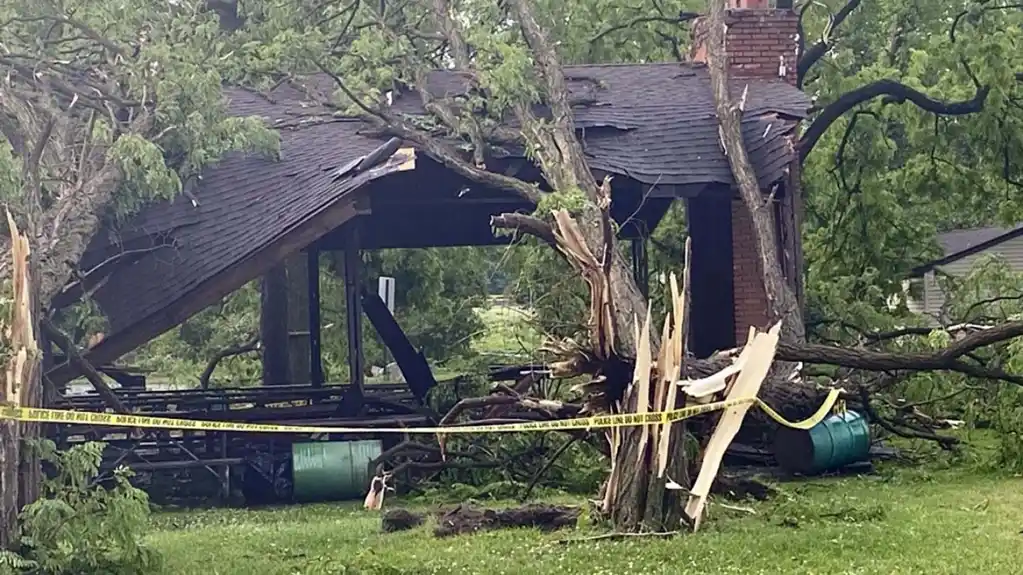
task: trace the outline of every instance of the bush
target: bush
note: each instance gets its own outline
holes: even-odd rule
[[[21,573],[44,575],[130,575],[156,572],[160,567],[160,555],[142,544],[141,537],[149,523],[150,508],[147,495],[130,484],[131,471],[123,467],[114,472],[109,489],[99,482],[99,469],[104,443],[88,443],[60,452],[51,441],[39,441],[27,446],[38,451],[42,460],[53,468],[54,473],[44,481],[42,498],[22,509],[20,517],[22,536],[19,554],[8,553],[0,554],[0,574]]]

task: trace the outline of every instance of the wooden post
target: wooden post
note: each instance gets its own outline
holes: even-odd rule
[[[298,253],[286,261],[288,289],[288,304],[287,308],[288,326],[288,351],[289,371],[288,382],[292,384],[310,384],[311,369],[310,358],[310,335],[309,331],[310,319],[309,281],[308,258],[306,254]]]
[[[353,403],[361,408],[364,392],[364,362],[362,342],[362,309],[360,293],[362,263],[357,225],[357,218],[344,226],[344,266],[349,366]]]
[[[320,250],[314,247],[310,247],[307,253],[308,261],[307,265],[308,281],[308,300],[310,383],[314,386],[322,386],[325,380],[322,361],[321,340],[320,273]]]
[[[221,475],[221,492],[222,502],[227,503],[230,499],[230,477],[231,463],[225,463],[222,468]],[[228,459],[228,452],[229,440],[228,433],[220,433],[220,457],[227,462]]]
[[[287,383],[289,366],[288,355],[288,285],[286,268],[282,265],[272,269],[262,278],[261,293],[261,306],[260,329],[263,348],[263,385],[278,385]]]
[[[363,310],[385,345],[392,354],[407,383],[420,403],[425,404],[428,392],[437,384],[427,360],[412,344],[383,301],[378,295],[361,288]]]

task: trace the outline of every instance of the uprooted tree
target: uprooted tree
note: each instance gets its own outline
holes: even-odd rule
[[[388,134],[408,140],[471,181],[516,193],[537,207],[535,214],[506,214],[493,218],[495,228],[532,235],[561,253],[585,280],[590,292],[589,337],[584,345],[556,345],[562,375],[590,375],[603,383],[604,409],[616,409],[631,381],[637,342],[633,319],[645,317],[647,306],[615,244],[613,226],[606,213],[614,180],[596,181],[588,167],[572,117],[572,101],[562,64],[563,53],[573,51],[540,22],[561,22],[554,8],[527,0],[495,4],[434,2],[333,5],[321,19],[295,13],[287,26],[302,25],[307,43],[293,55],[297,63],[314,63],[315,69],[297,65],[290,70],[298,74],[320,71],[332,77],[341,96],[333,103],[341,112],[358,114]],[[728,48],[725,43],[726,2],[712,1],[705,24],[708,38],[707,52],[723,143],[744,204],[752,212],[771,319],[783,320],[786,335],[777,355],[782,361],[830,364],[868,370],[950,370],[1003,380],[1012,375],[961,359],[974,349],[1023,334],[1023,323],[1014,322],[971,335],[938,353],[897,355],[867,350],[803,344],[801,308],[782,274],[774,248],[777,244],[768,198],[759,189],[739,132],[743,98],[728,91]],[[964,54],[955,70],[971,78],[976,92],[965,101],[945,103],[894,80],[876,80],[844,94],[822,108],[799,141],[792,142],[800,159],[807,157],[829,127],[876,100],[887,105],[908,101],[937,117],[982,111],[991,88],[975,75]],[[650,454],[641,447],[643,433],[637,429],[624,432],[614,465],[637,473],[618,473],[628,484],[608,488],[614,499],[608,509],[620,528],[663,527],[673,523],[666,514],[671,505],[648,505]],[[823,392],[810,383],[775,372],[765,385],[763,396],[793,415],[804,414],[818,404]],[[485,170],[491,148],[522,144],[541,169],[549,191],[542,191],[535,184]],[[853,0],[832,16],[820,40],[804,48],[797,74],[802,85],[810,79],[813,67],[837,40],[836,28],[859,7]],[[426,122],[391,110],[386,100],[397,91],[410,91],[420,97],[430,117]],[[432,69],[450,67],[465,81],[464,92],[441,95],[430,90],[427,80]],[[686,359],[687,376],[711,375],[728,363],[727,355],[704,360]],[[549,215],[566,205],[577,226]],[[693,19],[691,12],[677,17],[662,14],[659,21],[679,24]],[[671,447],[673,460],[685,461],[680,440]],[[970,25],[982,24],[985,14],[970,12]],[[650,344],[657,349],[662,343],[656,329]],[[535,103],[544,105],[548,114],[537,116]],[[676,36],[666,39],[681,56]],[[508,130],[509,119],[521,130]]]

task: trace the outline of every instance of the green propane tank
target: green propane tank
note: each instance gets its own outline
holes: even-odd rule
[[[801,430],[782,427],[776,435],[773,450],[778,464],[788,472],[805,475],[814,475],[866,460],[869,456],[871,440],[869,426],[865,417],[855,411],[846,411],[845,413],[832,415],[809,430]]]
[[[293,496],[296,501],[303,502],[333,501],[357,499],[365,495],[371,480],[368,464],[382,453],[382,442],[378,440],[360,440],[355,441],[313,442],[296,443],[292,445],[293,467]]]

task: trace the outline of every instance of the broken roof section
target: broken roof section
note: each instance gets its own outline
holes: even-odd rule
[[[286,84],[265,95],[242,89],[227,90],[232,115],[264,117],[281,132],[280,161],[234,154],[207,171],[188,194],[148,207],[120,230],[105,230],[95,239],[83,262],[83,270],[116,258],[113,271],[93,295],[111,323],[108,336],[88,353],[93,362],[107,363],[183,321],[358,214],[359,189],[398,170],[404,159],[392,160],[372,170],[338,179],[337,171],[378,149],[384,140],[360,120],[332,117],[331,111],[312,102],[306,91]],[[695,194],[707,187],[732,187],[732,173],[720,145],[712,95],[706,67],[669,64],[566,67],[576,111],[576,120],[590,166],[650,186],[669,187],[675,196]],[[805,95],[783,81],[750,81],[743,130],[750,156],[764,188],[784,177],[795,153],[789,136],[810,105]],[[436,72],[430,79],[438,96],[458,91],[464,82],[456,73]],[[418,95],[406,94],[393,104],[398,110],[418,111]],[[334,89],[328,77],[315,77],[305,85],[329,94]],[[744,81],[732,87],[738,95],[747,86]],[[408,226],[427,225],[431,222],[408,221]],[[432,163],[420,153],[419,166]]]

